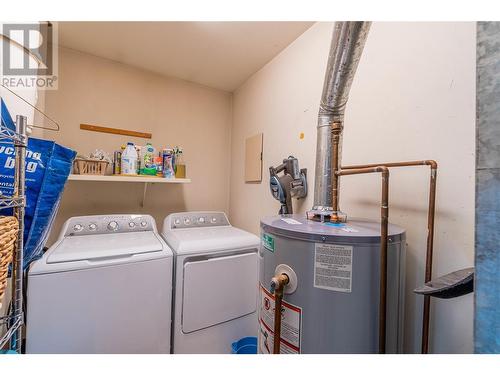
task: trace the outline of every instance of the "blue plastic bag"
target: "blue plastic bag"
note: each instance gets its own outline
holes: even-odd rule
[[[71,171],[76,152],[70,149],[59,145],[52,141],[29,138],[26,154],[26,199],[24,237],[24,264],[25,268],[34,260],[40,257],[57,210],[64,186]],[[15,157],[13,141],[0,141],[0,191],[5,195],[9,196],[13,195]],[[1,106],[1,125],[15,131],[15,125],[3,100]],[[2,212],[0,214],[10,214]]]

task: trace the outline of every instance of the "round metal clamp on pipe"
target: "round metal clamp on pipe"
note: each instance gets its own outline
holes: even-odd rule
[[[281,310],[283,295],[284,287],[288,284],[290,280],[287,274],[283,273],[275,276],[271,279],[270,290],[273,295],[275,300],[274,323],[274,331],[273,350],[273,354],[280,354],[281,328]]]

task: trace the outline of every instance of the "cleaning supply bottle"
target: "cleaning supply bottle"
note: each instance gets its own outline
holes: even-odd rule
[[[173,150],[171,149],[164,149],[163,152],[163,176],[166,178],[175,178],[175,174],[173,166]]]
[[[176,148],[174,165],[175,175],[176,178],[186,178],[186,166],[184,160],[183,154],[183,150],[180,148]]]
[[[163,159],[160,151],[160,156],[155,157],[156,173],[157,177],[163,177]]]
[[[141,147],[140,158],[140,163],[141,165],[140,174],[145,175],[156,175],[157,171],[156,166],[154,161],[155,155],[155,150],[151,143],[147,143],[146,146]]]
[[[128,142],[126,147],[121,156],[121,175],[137,175],[137,171],[138,157],[136,149],[133,143]]]
[[[136,167],[137,173],[139,176],[141,173],[141,153],[141,146],[138,145],[134,145],[135,149],[136,149],[137,157],[137,163]]]

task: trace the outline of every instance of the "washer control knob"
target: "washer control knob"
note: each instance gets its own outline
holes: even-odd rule
[[[130,228],[134,228],[136,225],[136,223],[132,221],[128,223],[128,224]]]
[[[178,218],[177,217],[174,221],[175,225],[180,225],[181,224],[181,220]]]
[[[118,228],[118,223],[116,221],[112,221],[108,224],[107,228],[112,231],[116,231]]]
[[[142,228],[143,226],[143,228],[147,226],[149,224],[145,221],[142,221],[140,224]]]
[[[189,217],[185,217],[187,218],[184,218],[184,224],[186,225],[190,225],[191,223],[191,219]]]
[[[78,224],[74,225],[73,229],[75,232],[79,232],[83,230],[83,226],[81,224]]]
[[[90,224],[89,225],[89,230],[93,231],[97,230],[97,224],[93,223],[92,223]]]
[[[204,217],[200,217],[198,220],[199,224],[204,224],[205,222],[205,218]]]
[[[216,223],[217,222],[217,218],[216,217],[212,217],[211,220],[212,223]]]

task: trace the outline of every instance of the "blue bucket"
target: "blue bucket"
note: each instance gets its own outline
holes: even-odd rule
[[[245,337],[235,342],[231,344],[232,350],[231,354],[257,354],[257,337]]]

